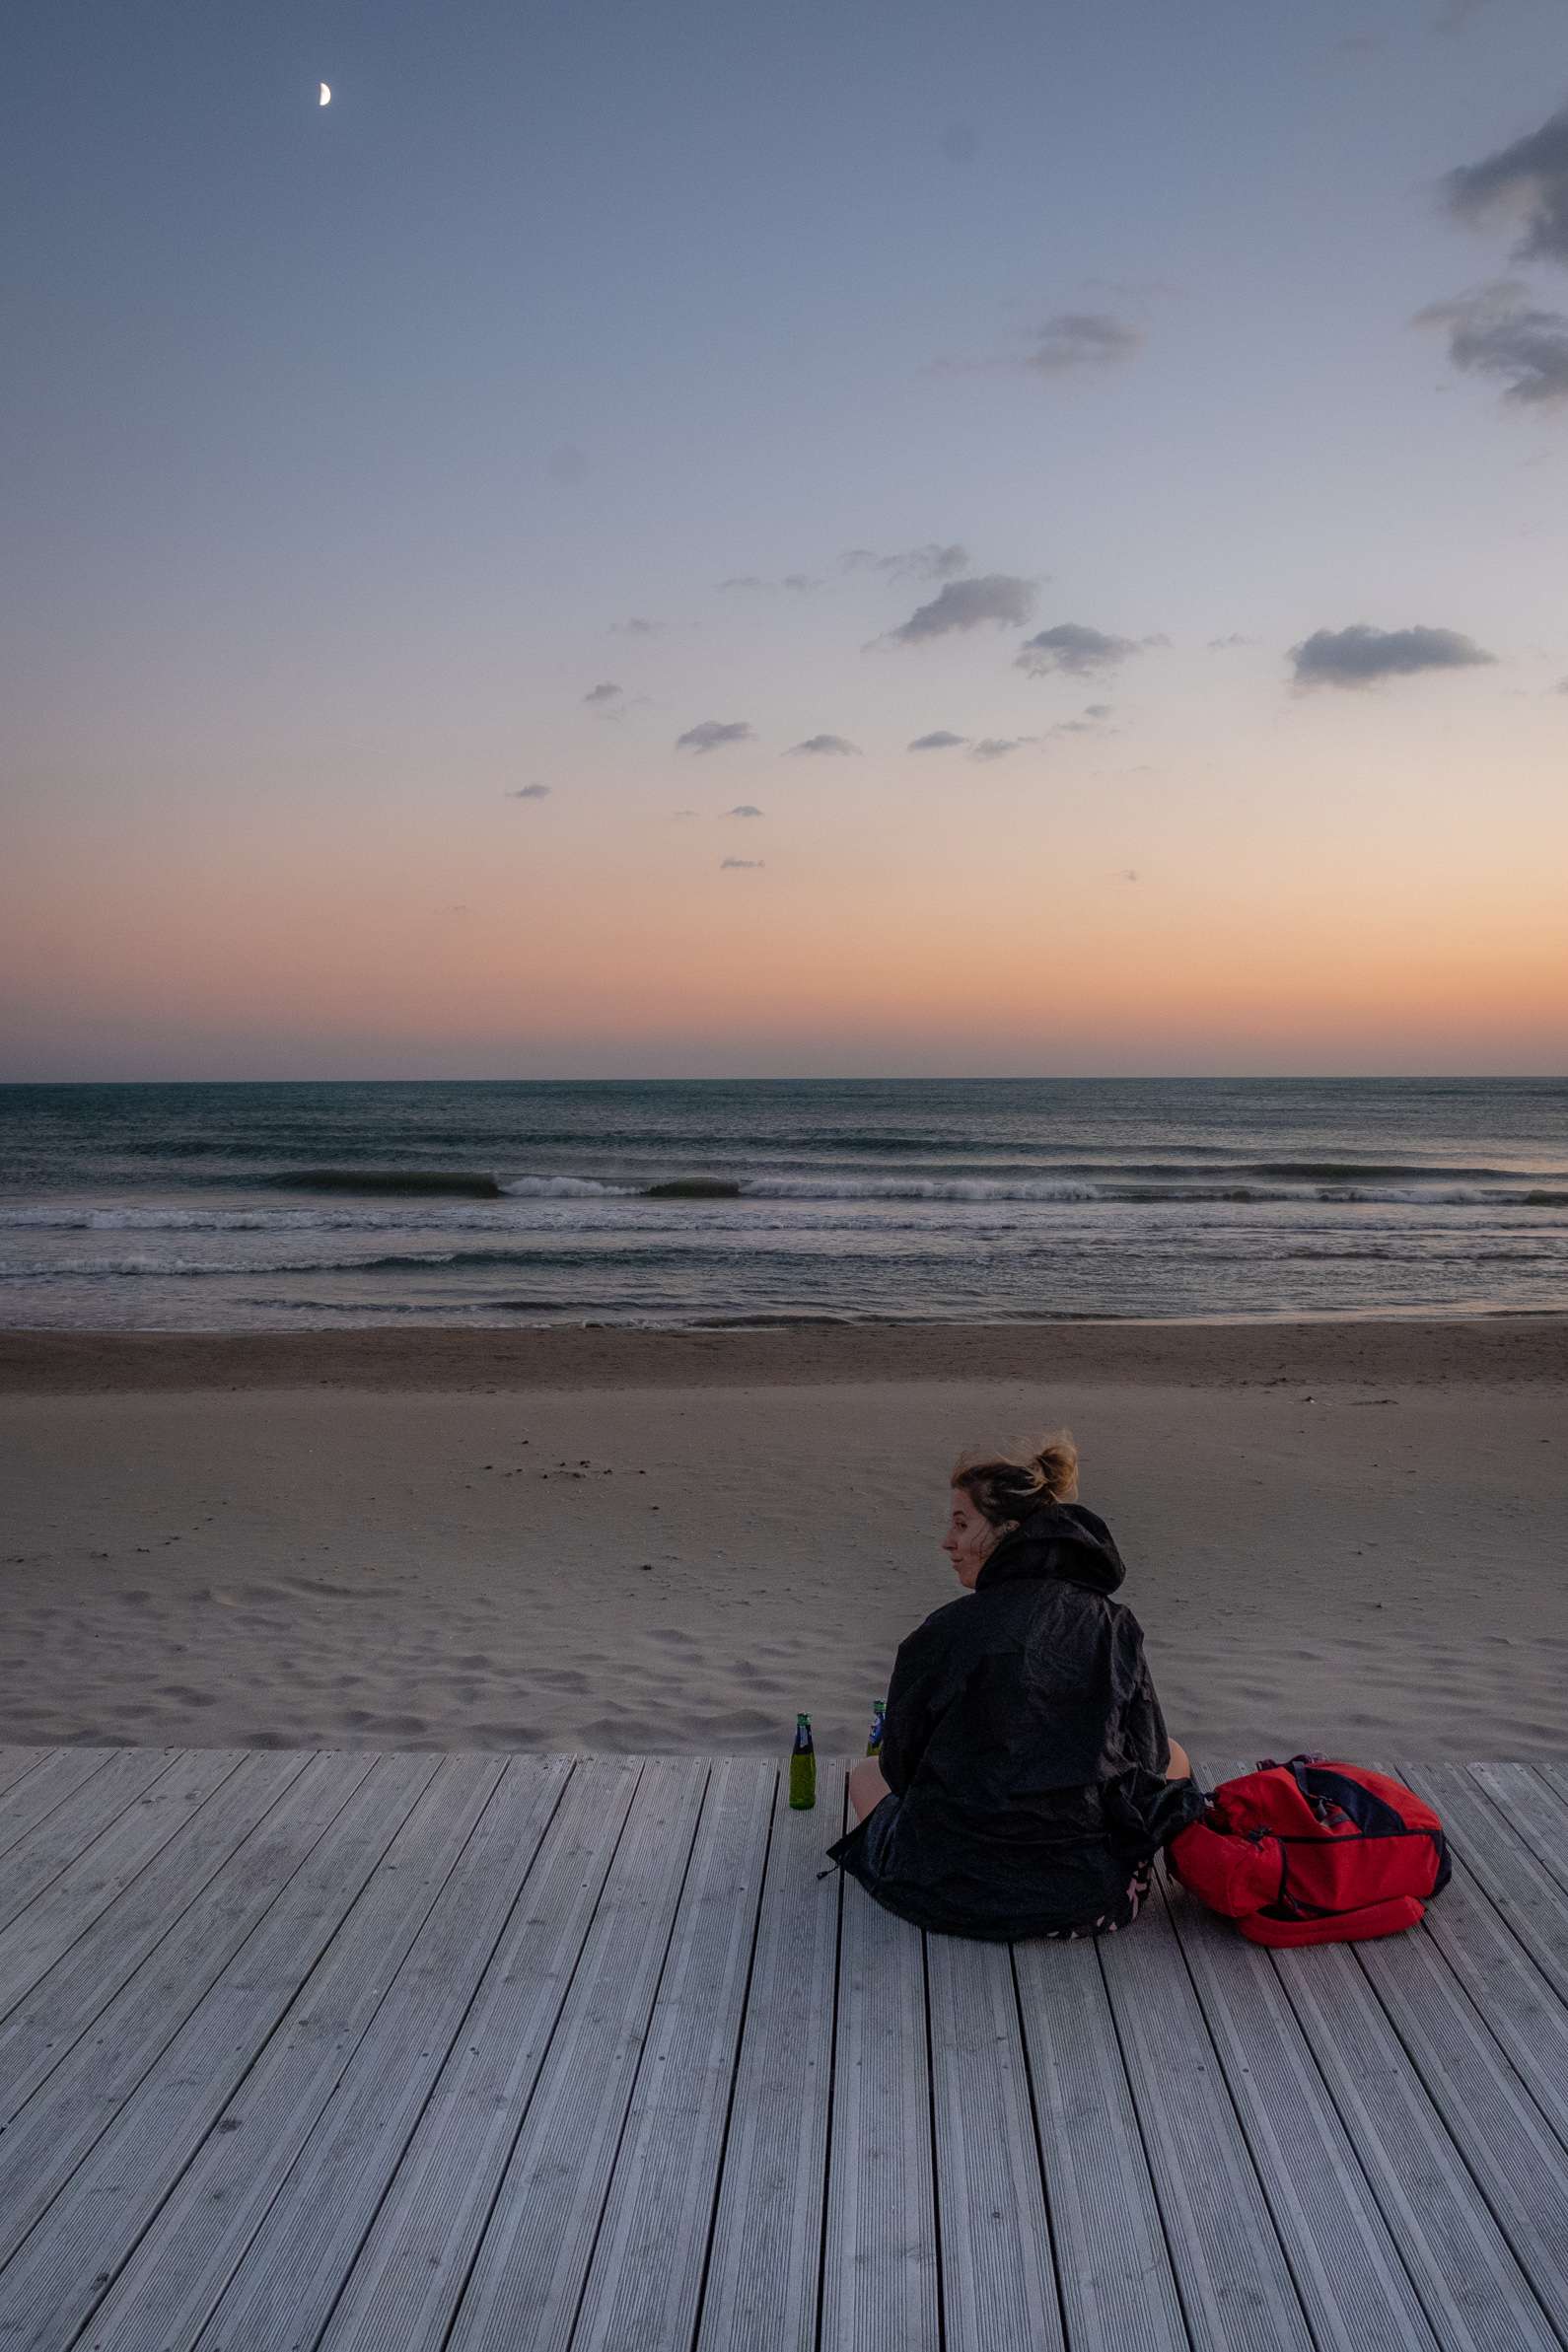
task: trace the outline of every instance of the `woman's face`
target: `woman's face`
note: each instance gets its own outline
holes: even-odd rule
[[[987,1521],[962,1488],[951,1488],[951,1515],[942,1547],[949,1557],[960,1582],[967,1589],[972,1589],[982,1566],[1000,1538],[1002,1531]]]

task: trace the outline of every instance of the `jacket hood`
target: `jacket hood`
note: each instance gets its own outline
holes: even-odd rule
[[[982,1566],[973,1589],[977,1593],[1015,1582],[1059,1579],[1102,1594],[1112,1594],[1124,1580],[1125,1566],[1107,1527],[1096,1514],[1077,1504],[1049,1504],[1035,1511],[1011,1534],[1003,1538]]]

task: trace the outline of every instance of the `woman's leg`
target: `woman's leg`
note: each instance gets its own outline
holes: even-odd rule
[[[857,1823],[885,1797],[891,1793],[875,1758],[864,1758],[852,1767],[847,1781],[850,1805]]]
[[[1170,1762],[1166,1778],[1170,1781],[1192,1778],[1192,1769],[1190,1759],[1184,1748],[1175,1741],[1170,1741]]]

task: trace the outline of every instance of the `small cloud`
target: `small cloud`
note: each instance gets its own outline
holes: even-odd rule
[[[1047,731],[1047,738],[1062,735],[1103,735],[1111,731],[1107,724],[1112,712],[1112,706],[1101,702],[1087,706],[1079,717],[1057,723]]]
[[[535,782],[522,787],[510,790],[505,796],[528,801],[539,800],[550,796],[551,788],[545,784]]]
[[[674,820],[696,819],[698,811],[687,808],[681,808],[671,813]]]
[[[1207,640],[1207,650],[1228,650],[1252,646],[1258,643],[1258,639],[1239,633],[1232,633],[1226,636]]]
[[[721,861],[720,871],[754,871],[763,869],[766,861],[727,857]]]
[[[676,748],[688,748],[698,753],[709,753],[725,745],[755,740],[754,731],[748,722],[723,723],[709,720],[700,723],[677,737]]]
[[[1496,660],[1463,635],[1451,629],[1416,626],[1389,632],[1360,622],[1337,631],[1321,629],[1290,649],[1296,686],[1325,685],[1360,688],[1389,677],[1489,664]]]
[[[611,681],[605,681],[595,685],[582,698],[586,705],[600,707],[612,703],[622,696],[622,689],[618,684]]]
[[[1144,330],[1105,311],[1066,311],[1053,314],[1033,335],[1031,348],[1021,352],[970,361],[937,361],[936,368],[939,373],[1025,373],[1048,380],[1099,372],[1130,360],[1146,341]]]
[[[575,484],[585,477],[589,469],[589,460],[581,449],[571,444],[561,444],[552,451],[547,462],[547,469],[552,479],[563,484]]]
[[[952,578],[967,569],[969,558],[967,549],[960,542],[929,541],[912,548],[891,553],[882,553],[862,548],[850,549],[839,560],[839,569],[844,572],[873,571],[894,578],[940,581]]]
[[[775,582],[756,575],[740,575],[728,577],[719,583],[720,591],[767,592],[779,587],[796,594],[811,593],[822,584],[819,579],[804,573],[794,572]]]
[[[742,804],[734,807],[725,813],[727,817],[737,819],[760,819],[764,813],[759,807],[748,804]]]
[[[946,160],[957,165],[963,165],[972,161],[979,148],[979,133],[968,123],[957,122],[949,125],[939,134],[939,148]]]
[[[1117,665],[1139,649],[1138,641],[1112,636],[1087,625],[1068,622],[1057,625],[1027,641],[1013,666],[1035,677],[1057,673],[1084,676]],[[1166,641],[1145,639],[1143,644]]]
[[[638,616],[632,616],[624,621],[611,624],[609,633],[644,638],[667,632],[671,624]]]
[[[1459,219],[1481,226],[1497,219],[1523,222],[1525,234],[1512,252],[1516,260],[1542,259],[1568,264],[1568,106],[1563,106],[1535,129],[1477,162],[1449,172],[1441,185],[1449,208]]]
[[[937,730],[915,739],[906,748],[912,752],[962,748],[969,739],[946,730]]]
[[[1414,316],[1411,324],[1444,326],[1448,330],[1451,361],[1461,369],[1503,379],[1505,400],[1527,407],[1554,403],[1568,397],[1568,314],[1532,305],[1525,288],[1516,281],[1498,281],[1448,301],[1430,304]]]
[[[1136,884],[1140,879],[1138,872],[1131,868],[1121,870],[1119,878],[1124,884]]]
[[[1565,677],[1557,685],[1553,690],[1563,694],[1568,695],[1568,677]]]
[[[807,755],[818,756],[824,755],[829,756],[860,755],[859,748],[840,736],[832,734],[819,734],[793,746],[786,755],[795,756]]]
[[[1031,372],[1050,376],[1112,365],[1130,358],[1145,342],[1144,332],[1109,314],[1066,312],[1054,315],[1037,333],[1034,349],[1020,363]]]
[[[1035,585],[1020,577],[1000,573],[949,581],[932,601],[916,608],[908,619],[890,633],[894,641],[911,644],[988,624],[1004,627],[1025,626],[1033,611],[1036,594]]]
[[[1018,739],[987,738],[978,740],[972,746],[968,754],[970,758],[981,761],[992,761],[1005,757],[1020,748],[1036,740],[1033,735]]]

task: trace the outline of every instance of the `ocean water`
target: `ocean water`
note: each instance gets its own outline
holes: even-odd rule
[[[1227,1318],[1521,1313],[1568,1308],[1568,1080],[1404,1080],[626,1082],[0,1087],[0,1326],[46,1328],[221,1330],[388,1325],[624,1324],[722,1327],[808,1320],[984,1321],[1068,1318]]]

